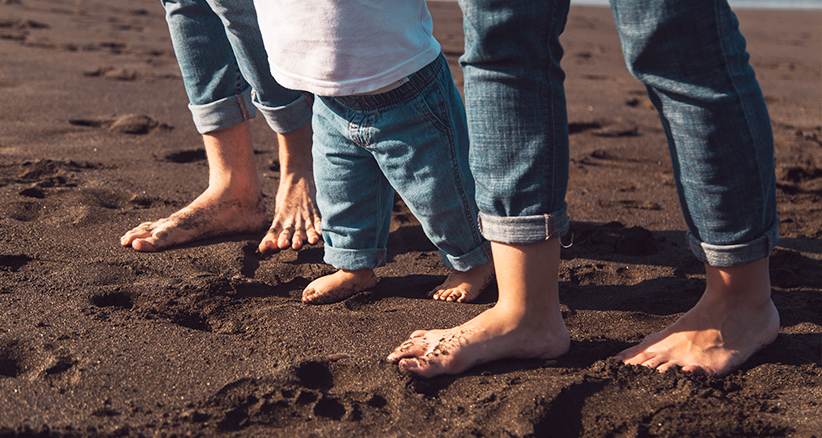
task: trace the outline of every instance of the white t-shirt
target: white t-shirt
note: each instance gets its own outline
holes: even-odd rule
[[[386,87],[412,74],[436,59],[440,52],[440,45],[433,36],[433,22],[424,0],[254,0],[258,19],[272,74],[279,84],[287,88],[306,91],[323,96],[341,96],[366,93]]]

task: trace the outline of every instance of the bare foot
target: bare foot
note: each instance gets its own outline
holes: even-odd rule
[[[455,270],[450,273],[443,284],[439,285],[428,293],[428,296],[436,300],[463,302],[473,302],[480,294],[484,290],[491,284],[495,277],[493,262],[490,261],[487,263],[464,272]]]
[[[157,251],[165,248],[215,236],[257,231],[264,228],[267,219],[256,171],[248,122],[244,122],[233,127],[202,135],[209,164],[209,187],[189,205],[168,217],[154,222],[145,222],[125,234],[120,240],[121,245],[130,246],[138,251]]]
[[[707,283],[705,292],[697,304],[672,325],[660,332],[648,336],[641,344],[623,351],[616,356],[626,364],[647,366],[663,372],[676,365],[686,371],[701,374],[722,376],[728,374],[752,356],[755,352],[774,341],[779,331],[779,315],[770,297],[771,291],[767,258],[743,266],[730,268],[717,268],[706,265]]]
[[[501,307],[497,306],[487,310],[471,320],[455,328],[443,330],[417,331],[411,334],[408,340],[394,350],[387,358],[388,362],[397,363],[401,370],[422,377],[431,377],[442,374],[458,374],[476,365],[504,358],[529,358],[548,359],[557,357],[567,352],[570,345],[569,334],[562,320],[561,313],[550,315],[540,314],[535,320],[512,318],[511,314]]]
[[[505,358],[534,358],[547,359],[557,357],[568,351],[570,344],[570,337],[563,321],[558,298],[559,239],[553,238],[539,243],[524,245],[513,245],[491,242],[491,246],[499,290],[499,299],[496,305],[458,327],[442,330],[416,331],[387,357],[388,362],[398,363],[401,370],[422,377],[430,377],[441,374],[457,374],[475,365]]]
[[[290,247],[295,250],[299,250],[306,241],[310,244],[316,244],[321,239],[321,219],[319,211],[315,204],[315,192],[313,176],[310,172],[297,174],[293,173],[287,175],[281,173],[279,187],[277,192],[275,216],[270,228],[259,245],[259,251],[263,253],[270,253]]]
[[[211,237],[257,231],[265,227],[267,216],[262,198],[258,193],[253,200],[233,198],[223,193],[217,193],[213,190],[208,189],[186,207],[166,218],[151,222],[145,222],[126,233],[120,240],[121,246],[130,246],[137,251],[146,252],[154,252],[173,246]]]
[[[341,301],[360,292],[374,287],[379,282],[372,269],[366,269],[350,271],[341,269],[333,274],[321,277],[311,282],[303,292],[302,301],[307,304],[327,304]]]
[[[311,123],[307,124],[297,130],[284,134],[277,134],[279,151],[280,177],[276,198],[275,215],[270,228],[259,245],[259,252],[270,253],[289,248],[299,250],[306,241],[310,244],[317,243],[321,237],[321,217],[315,202],[316,191],[313,176],[313,163],[311,154],[312,134]]]

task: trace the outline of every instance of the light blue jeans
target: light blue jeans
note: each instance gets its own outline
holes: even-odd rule
[[[689,230],[688,241],[697,258],[715,267],[744,265],[768,256],[778,238],[772,132],[765,102],[754,75],[736,18],[725,0],[611,0],[611,4],[629,71],[645,84],[662,120],[672,157],[679,199]],[[477,184],[477,198],[483,235],[491,241],[522,244],[533,243],[567,232],[565,195],[568,172],[568,136],[561,60],[563,53],[559,40],[568,14],[568,0],[459,0],[465,17],[466,51],[461,60],[465,74],[465,93],[471,143],[471,165]]]
[[[436,60],[410,77],[410,81],[396,89],[377,95],[334,97],[317,97],[312,121],[314,166],[318,205],[323,218],[322,232],[325,245],[325,261],[339,269],[356,270],[382,266],[385,260],[395,189],[421,224],[426,235],[439,250],[445,264],[452,269],[466,271],[490,261],[490,248],[478,231],[477,210],[474,200],[474,182],[468,166],[468,139],[464,107],[443,54]]]
[[[190,102],[189,106],[198,132],[207,133],[235,126],[255,116],[258,108],[274,132],[287,133],[303,126],[311,120],[312,96],[281,87],[271,75],[252,0],[163,0],[168,25],[175,52]]]

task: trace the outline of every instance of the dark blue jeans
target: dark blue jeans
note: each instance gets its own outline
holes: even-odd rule
[[[697,258],[713,266],[724,267],[746,264],[767,257],[778,239],[772,133],[769,116],[734,15],[725,0],[611,0],[611,4],[629,71],[644,83],[659,112],[671,152],[680,202],[689,230],[689,243]],[[461,60],[465,74],[465,93],[471,143],[471,166],[477,185],[477,199],[483,235],[491,241],[526,244],[561,235],[568,230],[565,198],[568,174],[568,132],[561,60],[563,51],[559,41],[568,13],[568,0],[459,0],[465,17],[466,51]]]

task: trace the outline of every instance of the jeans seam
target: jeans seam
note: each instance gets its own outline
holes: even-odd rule
[[[250,115],[244,99],[242,95],[240,94],[234,94],[235,98],[238,103],[239,106],[242,114],[243,121],[248,120],[250,119]]]
[[[738,87],[735,78],[730,69],[730,65],[723,37],[723,27],[720,22],[720,2],[714,4],[714,12],[716,19],[717,32],[719,41],[722,42],[720,46],[726,70],[731,84],[737,97],[740,109],[745,118],[747,133],[750,137],[750,144],[756,145],[756,136],[752,130],[754,125],[751,122],[748,109],[744,102],[743,96]],[[765,186],[765,181],[771,178],[765,176],[762,167],[761,157],[759,157],[758,148],[754,147],[757,171],[759,175],[759,196],[761,196],[759,204],[763,206],[760,219],[761,219],[760,225],[765,233],[764,222],[767,207],[765,194],[767,190]],[[747,53],[747,46],[743,50]],[[727,11],[733,15],[733,11]],[[740,38],[745,38],[740,35]]]

